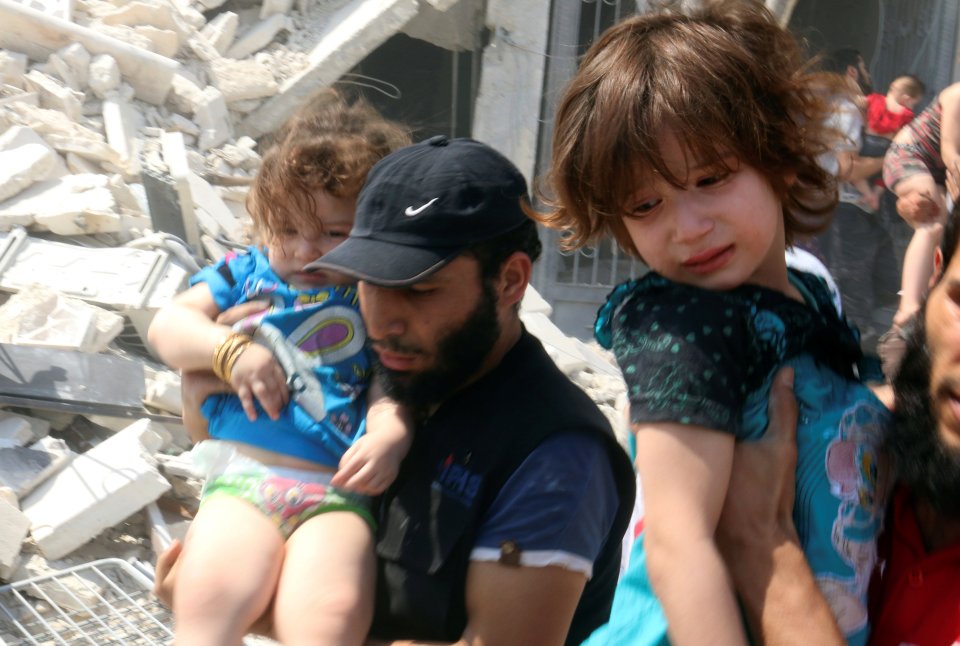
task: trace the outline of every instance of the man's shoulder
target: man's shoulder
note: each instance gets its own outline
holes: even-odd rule
[[[551,425],[579,427],[583,425],[604,427],[608,426],[606,419],[589,396],[558,367],[539,339],[525,330],[514,347],[491,373],[490,377],[475,387],[488,398],[487,402],[499,405],[504,401],[510,401],[502,411],[510,420],[525,421],[528,413],[535,415],[539,422]]]

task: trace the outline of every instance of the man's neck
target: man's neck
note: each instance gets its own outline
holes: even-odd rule
[[[501,323],[501,334],[482,363],[480,368],[470,380],[464,385],[469,385],[481,378],[486,374],[498,366],[506,355],[514,346],[520,338],[522,330],[522,326],[518,316],[511,316],[507,322]]]
[[[953,545],[960,544],[960,520],[946,518],[935,510],[927,501],[917,499],[914,505],[917,521],[925,547],[928,552],[934,552]]]

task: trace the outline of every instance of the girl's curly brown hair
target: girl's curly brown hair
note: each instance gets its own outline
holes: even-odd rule
[[[322,233],[322,223],[316,216],[315,194],[320,190],[340,198],[355,198],[374,164],[389,153],[411,143],[409,131],[399,124],[384,119],[375,109],[362,99],[349,100],[335,89],[325,89],[316,93],[265,142],[267,150],[247,198],[246,206],[261,236],[269,239],[291,228],[307,234]]]
[[[578,71],[565,90],[556,114],[551,167],[539,196],[550,210],[534,216],[544,224],[565,231],[564,247],[575,250],[611,233],[625,251],[638,254],[623,224],[624,200],[632,191],[640,174],[655,172],[680,188],[684,178],[675,177],[665,165],[659,143],[666,128],[699,160],[723,166],[730,154],[762,173],[782,202],[788,244],[795,234],[813,234],[826,228],[837,200],[836,179],[817,164],[817,156],[831,152],[837,134],[825,125],[831,93],[841,86],[840,80],[813,70],[798,42],[755,0],[715,0],[688,14],[668,7],[656,13],[631,17],[605,31],[586,53]]]

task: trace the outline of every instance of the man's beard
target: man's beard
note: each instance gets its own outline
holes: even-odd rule
[[[501,333],[496,310],[496,297],[491,286],[483,281],[480,300],[461,326],[447,333],[437,344],[435,354],[435,364],[430,369],[420,372],[393,371],[376,361],[377,375],[386,395],[416,411],[422,411],[428,407],[442,402],[475,375],[499,338]],[[390,339],[377,342],[387,349],[391,349]],[[393,346],[395,350],[402,351],[403,347]]]
[[[926,340],[924,316],[917,316],[907,337],[907,348],[899,370],[893,381],[895,396],[895,427],[889,438],[888,446],[896,464],[898,480],[906,485],[913,495],[923,500],[942,516],[952,519],[960,519],[960,452],[945,445],[940,436],[931,391],[931,361]]]

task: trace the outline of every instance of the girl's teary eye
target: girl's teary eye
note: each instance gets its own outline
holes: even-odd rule
[[[701,178],[697,182],[697,187],[709,187],[721,183],[730,176],[730,171],[720,171]]]
[[[645,217],[659,205],[661,201],[660,199],[650,199],[636,202],[628,205],[625,211],[625,216],[629,218],[639,219]]]

